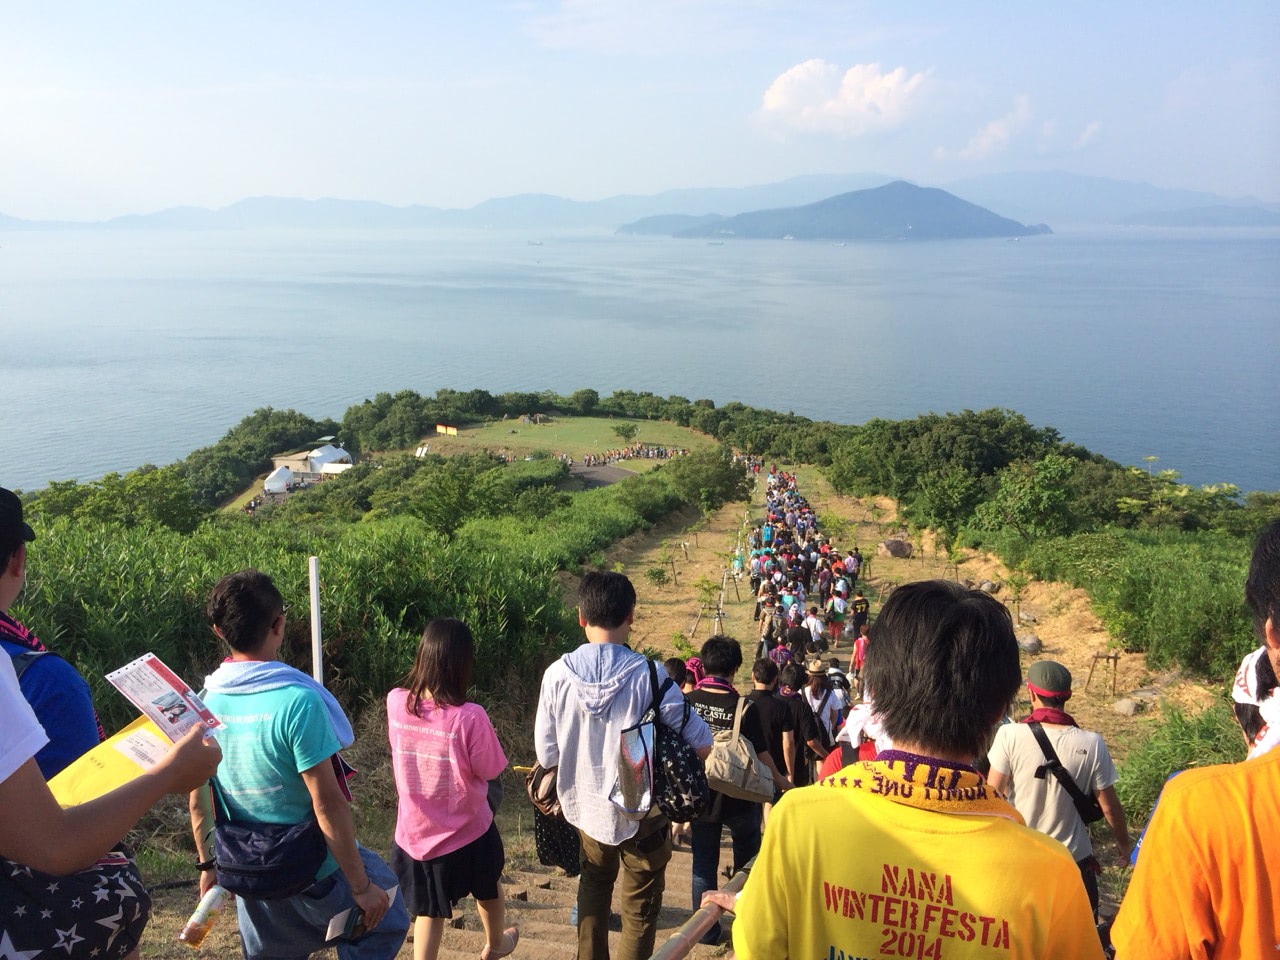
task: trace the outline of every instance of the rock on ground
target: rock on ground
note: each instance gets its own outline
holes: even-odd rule
[[[911,558],[914,548],[912,543],[898,539],[887,539],[879,543],[877,547],[877,555],[883,557],[889,557],[901,559]]]

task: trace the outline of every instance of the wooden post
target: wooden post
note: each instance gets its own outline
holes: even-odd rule
[[[1086,690],[1088,690],[1099,661],[1103,661],[1110,667],[1111,675],[1111,695],[1116,695],[1117,674],[1120,655],[1119,651],[1113,652],[1095,652],[1093,658],[1089,674],[1086,683]]]

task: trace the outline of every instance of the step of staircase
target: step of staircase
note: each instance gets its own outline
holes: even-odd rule
[[[577,878],[569,878],[559,869],[535,864],[523,869],[511,869],[504,872],[503,883],[507,899],[507,924],[520,926],[521,938],[512,960],[573,960],[577,953],[577,931],[570,921],[577,894]],[[677,847],[667,868],[664,904],[660,915],[657,942],[659,947],[686,922],[693,912],[690,906],[692,889],[691,856],[688,847]],[[475,960],[485,947],[485,938],[474,901],[468,898],[460,903],[445,931],[440,956],[444,960]],[[728,948],[699,945],[688,955],[695,960],[724,956]],[[722,847],[722,866],[730,861],[732,855],[727,841]],[[403,958],[412,958],[412,944],[407,942],[399,955]],[[616,951],[620,934],[616,931],[610,931],[610,945]],[[730,920],[726,919],[724,928],[729,929]],[[614,912],[619,910],[615,895]]]

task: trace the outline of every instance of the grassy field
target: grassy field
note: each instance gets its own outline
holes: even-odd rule
[[[254,497],[262,492],[263,484],[268,474],[264,474],[255,478],[251,485],[221,508],[224,513],[237,513],[243,510]]]
[[[519,420],[496,421],[485,425],[461,428],[457,437],[440,435],[425,438],[432,452],[445,455],[486,449],[519,457],[541,453],[552,455],[567,454],[579,463],[586,454],[600,455],[624,445],[612,428],[627,422],[637,427],[636,442],[652,446],[686,447],[692,450],[716,446],[713,439],[690,429],[666,422],[590,417],[551,418],[540,424],[524,423]],[[662,461],[641,459],[618,462],[617,466],[637,472],[648,469]]]
[[[558,455],[564,452],[580,463],[586,454],[600,455],[624,445],[612,428],[626,422],[637,427],[636,441],[651,446],[703,449],[716,446],[716,441],[705,434],[667,422],[595,417],[556,417],[539,424],[526,424],[518,420],[495,421],[487,424],[460,428],[458,436],[435,435],[423,438],[432,452],[447,456],[486,450],[522,458],[537,454]],[[254,496],[260,494],[267,474],[255,478],[252,484],[220,509],[227,513],[236,513],[242,510]],[[634,459],[619,461],[615,466],[633,472],[644,472],[660,464],[661,460]],[[408,451],[381,451],[375,456],[384,456]]]

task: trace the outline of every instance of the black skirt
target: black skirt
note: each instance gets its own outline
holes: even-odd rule
[[[500,896],[500,879],[505,860],[505,852],[495,821],[482,836],[453,852],[424,861],[416,860],[393,842],[390,865],[397,876],[409,912],[415,916],[435,918],[452,918],[452,906],[466,896],[471,895],[478,901],[493,900]]]

